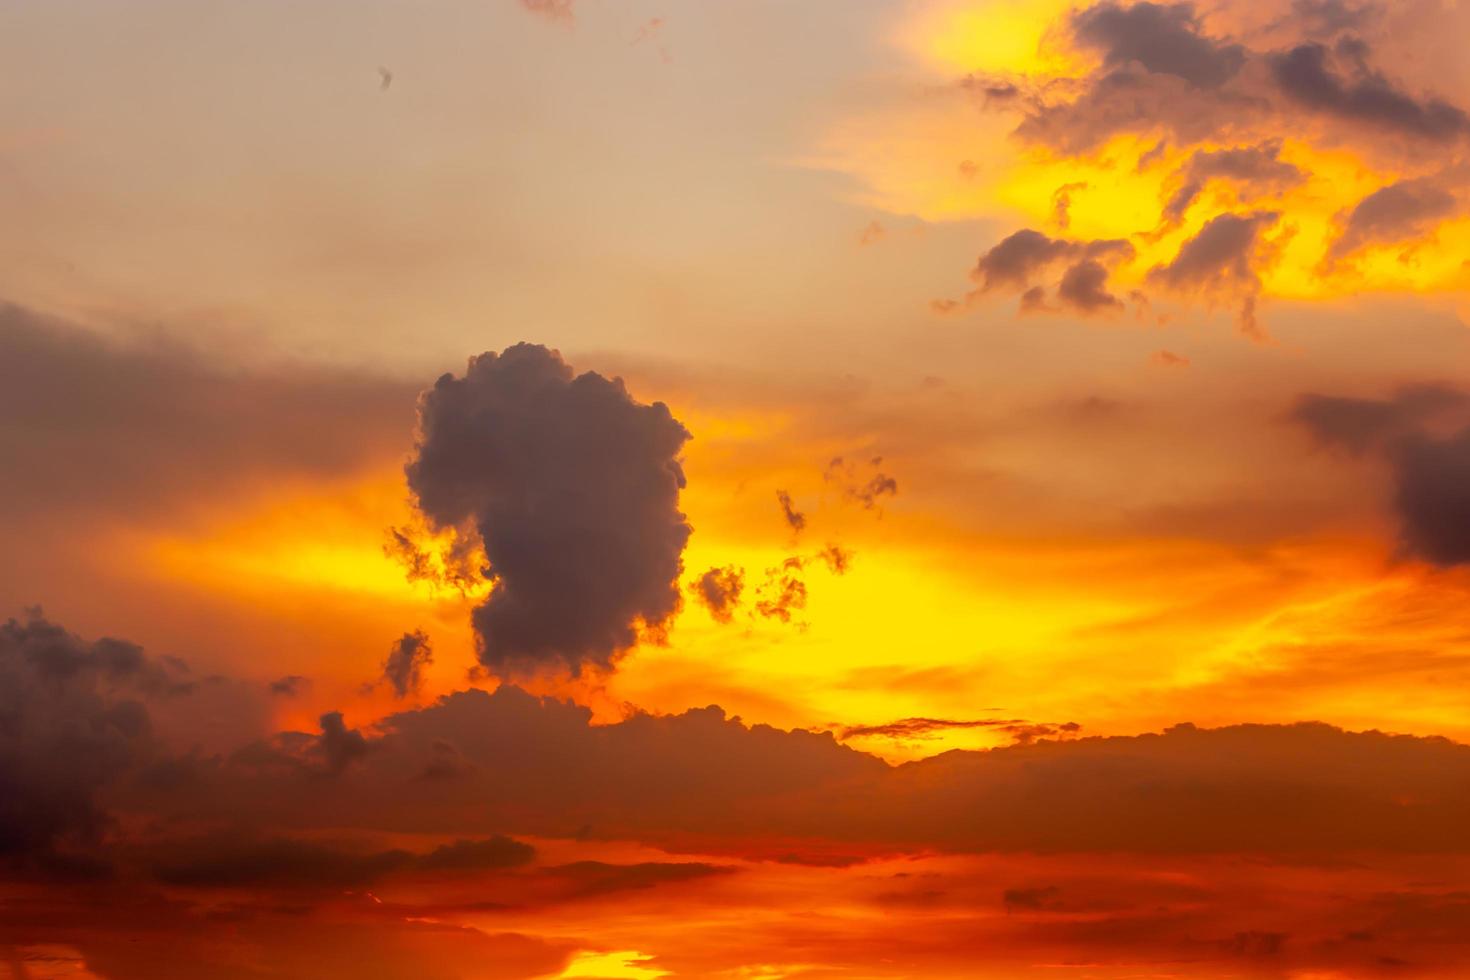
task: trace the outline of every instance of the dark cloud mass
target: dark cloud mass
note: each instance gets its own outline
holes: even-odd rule
[[[1011,734],[1022,744],[983,752],[955,751],[895,767],[843,746],[831,735],[744,725],[713,706],[666,717],[640,714],[614,725],[592,725],[589,710],[504,686],[492,693],[461,691],[428,707],[388,717],[356,765],[336,779],[313,778],[245,756],[201,769],[196,789],[184,797],[144,797],[134,802],[181,821],[269,820],[276,826],[388,829],[408,827],[462,837],[488,825],[510,834],[571,836],[590,826],[598,837],[664,843],[696,835],[710,853],[755,853],[779,840],[785,854],[795,841],[834,841],[961,851],[1108,850],[1164,853],[1244,851],[1315,854],[1362,850],[1470,853],[1470,748],[1443,739],[1347,732],[1322,724],[1244,725],[1212,730],[1181,724],[1159,735],[1057,739],[1067,726]],[[460,778],[425,782],[419,775],[440,742],[455,746],[468,765]]]
[[[1176,225],[1183,220],[1189,208],[1210,180],[1225,179],[1246,187],[1258,194],[1282,190],[1306,179],[1306,175],[1297,167],[1279,159],[1281,140],[1271,140],[1256,146],[1217,150],[1203,150],[1194,152],[1179,175],[1181,184],[1165,204],[1163,215],[1166,226]]]
[[[1256,268],[1263,232],[1278,221],[1280,215],[1275,212],[1255,212],[1247,214],[1221,214],[1212,219],[1193,237],[1184,242],[1170,263],[1154,267],[1148,274],[1148,282],[1176,291],[1237,300],[1240,304],[1239,320],[1242,331],[1248,335],[1259,336],[1260,332],[1255,315],[1255,297],[1261,286]]]
[[[1076,12],[1072,19],[1073,32],[1079,43],[1102,52],[1106,67],[1115,68],[1137,63],[1150,72],[1173,75],[1202,88],[1216,88],[1234,76],[1245,62],[1245,50],[1241,45],[1221,42],[1204,35],[1192,4],[1139,2],[1127,6],[1114,2],[1103,2]]]
[[[685,480],[678,455],[689,434],[663,403],[641,404],[631,397],[621,381],[589,372],[577,376],[556,352],[537,345],[523,344],[473,358],[463,378],[445,374],[420,400],[420,436],[406,476],[420,509],[433,528],[470,528],[483,545],[493,592],[472,614],[484,666],[499,674],[549,667],[608,669],[636,640],[639,627],[659,628],[679,609],[683,549],[691,530],[677,504]]]
[[[1393,461],[1397,485],[1395,502],[1403,523],[1403,546],[1411,553],[1442,566],[1470,564],[1470,427],[1454,435],[1443,439],[1424,436],[1410,436],[1396,450]]]
[[[1045,288],[1034,281],[1043,278],[1051,280],[1051,269],[1065,262],[1067,266],[1055,284],[1056,297],[1065,307],[1084,314],[1117,308],[1122,304],[1107,291],[1108,263],[1131,258],[1136,251],[1129,242],[1120,239],[1084,241],[1052,238],[1034,229],[1023,229],[1007,237],[980,257],[970,276],[980,284],[981,293],[1003,288],[1022,292],[1022,312],[1038,312],[1051,309],[1045,299]]]
[[[1439,221],[1453,214],[1458,208],[1457,198],[1437,181],[1425,178],[1401,181],[1377,190],[1360,201],[1341,221],[1341,233],[1331,246],[1329,258],[1341,258],[1367,245],[1400,242],[1428,234]]]
[[[1470,563],[1470,396],[1458,389],[1439,385],[1406,386],[1387,399],[1304,394],[1293,406],[1290,418],[1306,427],[1320,443],[1358,455],[1375,454],[1388,464],[1394,483],[1394,506],[1400,525],[1401,546],[1406,554],[1444,567]]]
[[[138,646],[110,638],[88,643],[43,618],[37,610],[24,620],[11,619],[0,627],[0,861],[44,859],[60,846],[91,843],[110,822],[98,798],[102,790],[125,773],[151,758],[157,748],[145,699],[187,693],[189,686],[176,665],[147,658]]]
[[[1282,93],[1300,105],[1341,119],[1407,135],[1442,141],[1461,137],[1470,131],[1470,118],[1463,109],[1437,98],[1418,99],[1394,86],[1385,76],[1367,64],[1368,47],[1361,42],[1339,45],[1335,52],[1317,41],[1298,45],[1269,59],[1273,78]]]
[[[290,476],[321,478],[357,472],[366,464],[393,459],[409,436],[414,386],[397,381],[314,366],[243,367],[177,340],[120,331],[108,336],[0,303],[0,452],[0,501],[11,511],[116,512],[133,519],[200,494],[234,493],[251,484],[270,484]]]

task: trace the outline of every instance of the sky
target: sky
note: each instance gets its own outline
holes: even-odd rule
[[[1470,317],[1470,9],[1453,0],[786,0],[209,0],[14,0],[0,5],[0,564],[0,974],[21,978],[996,978],[1453,978],[1470,965]]]

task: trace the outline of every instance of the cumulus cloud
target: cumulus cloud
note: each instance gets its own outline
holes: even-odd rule
[[[463,378],[445,374],[420,400],[420,439],[405,472],[419,508],[434,530],[456,528],[479,537],[493,591],[472,615],[482,665],[499,675],[548,667],[608,669],[637,639],[639,628],[662,628],[679,608],[682,553],[691,529],[677,505],[684,478],[678,455],[689,434],[663,403],[643,404],[633,399],[621,381],[590,372],[576,375],[557,353],[538,345],[522,344],[473,358]]]
[[[1272,75],[1281,92],[1299,105],[1334,117],[1402,135],[1441,141],[1460,138],[1470,131],[1470,118],[1463,109],[1436,97],[1417,98],[1399,88],[1368,64],[1369,47],[1358,39],[1330,49],[1319,41],[1302,44],[1270,57]]]
[[[1339,218],[1340,233],[1329,249],[1329,259],[1340,259],[1370,245],[1398,243],[1426,236],[1441,221],[1455,213],[1459,206],[1457,198],[1436,179],[1419,178],[1400,181],[1374,191]]]
[[[382,666],[382,677],[391,687],[396,697],[401,698],[417,691],[420,686],[424,669],[432,662],[432,652],[427,634],[420,630],[404,634],[394,643]]]
[[[744,570],[732,565],[711,568],[701,575],[693,587],[694,593],[716,622],[729,623],[739,605],[744,585]]]
[[[370,747],[367,739],[361,731],[347,727],[342,712],[333,711],[320,715],[321,734],[314,747],[324,764],[326,772],[330,774],[339,774],[355,761],[366,755]]]
[[[1194,152],[1176,177],[1179,186],[1170,196],[1163,209],[1164,223],[1171,227],[1183,221],[1190,206],[1211,180],[1226,180],[1246,188],[1256,195],[1277,192],[1306,180],[1306,174],[1294,165],[1279,159],[1282,142],[1278,139],[1264,142],[1258,145],[1220,150],[1201,150]]]
[[[1260,331],[1255,314],[1255,298],[1260,288],[1260,279],[1256,269],[1262,249],[1262,233],[1277,222],[1280,216],[1277,212],[1254,212],[1247,214],[1221,214],[1212,219],[1193,237],[1184,242],[1173,259],[1150,270],[1148,277],[1150,283],[1175,291],[1238,299],[1240,303],[1239,321],[1242,331],[1251,336],[1260,337]]]
[[[971,274],[982,294],[1002,288],[1021,293],[1021,312],[1043,312],[1055,309],[1047,300],[1047,284],[1052,286],[1061,307],[1085,314],[1120,308],[1121,303],[1106,290],[1110,266],[1133,257],[1135,248],[1123,239],[1083,241],[1053,238],[1033,229],[1024,229],[1008,236],[981,256]],[[1067,214],[1070,198],[1063,195],[1057,203],[1061,217]],[[1063,267],[1059,277],[1054,270]]]
[[[941,312],[955,312],[981,294],[1005,288],[1020,296],[1020,313],[1115,313],[1124,303],[1108,280],[1132,272],[1130,239],[1151,245],[1188,230],[1175,261],[1161,263],[1152,281],[1186,299],[1235,305],[1245,334],[1263,337],[1255,312],[1265,269],[1283,261],[1307,275],[1319,273],[1366,244],[1425,240],[1436,224],[1462,209],[1446,178],[1422,176],[1428,161],[1447,173],[1460,166],[1470,115],[1458,104],[1400,82],[1379,62],[1400,56],[1401,46],[1376,42],[1445,17],[1445,31],[1462,30],[1454,15],[1328,0],[1301,0],[1276,17],[1238,3],[1214,4],[1101,1],[1066,11],[1052,26],[1044,43],[1077,56],[1072,63],[1090,65],[1079,74],[1048,72],[968,79],[969,89],[1009,85],[1016,96],[988,107],[1017,117],[1015,136],[1056,156],[1076,158],[1081,179],[1063,182],[1052,198],[1050,224],[1063,230],[1073,224],[1072,190],[1111,178],[1093,175],[1125,161],[1148,180],[1163,159],[1176,160],[1161,189],[1158,217],[1151,227],[1130,227],[1121,214],[1105,216],[1116,236],[1091,243],[1054,239],[1030,227],[1014,232],[985,254],[970,275],[981,285],[965,301],[947,300]],[[1311,150],[1350,153],[1367,171],[1397,178],[1401,185],[1343,210],[1339,234],[1316,257],[1283,247],[1287,237],[1316,218],[1313,200],[1297,190],[1316,180],[1303,163],[1283,161],[1284,133],[1292,133],[1293,159],[1312,160]],[[1282,248],[1262,249],[1248,222],[1277,213]],[[1221,213],[1199,228],[1195,213],[1212,185],[1218,185]],[[1240,263],[1208,252],[1233,247],[1258,253],[1248,275]],[[1423,141],[1438,144],[1435,157],[1425,157]],[[1086,250],[1116,242],[1106,255]],[[1320,191],[1331,199],[1342,187]]]
[[[1072,14],[1072,29],[1077,42],[1101,52],[1105,67],[1115,68],[1136,64],[1153,73],[1173,75],[1201,88],[1216,88],[1231,79],[1245,63],[1245,50],[1241,45],[1215,40],[1204,34],[1192,4],[1140,2],[1125,5],[1107,0]]]

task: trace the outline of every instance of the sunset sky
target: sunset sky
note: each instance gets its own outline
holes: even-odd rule
[[[742,978],[1080,978],[1462,978],[1470,974],[1470,39],[1470,5],[1452,0],[664,0],[9,0],[0,4],[0,595],[0,978]]]

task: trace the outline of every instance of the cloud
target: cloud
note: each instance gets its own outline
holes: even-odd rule
[[[292,674],[282,677],[268,684],[268,692],[274,696],[289,697],[297,697],[310,682],[305,676]]]
[[[470,690],[383,720],[369,751],[335,780],[316,778],[245,755],[203,767],[188,793],[171,795],[141,792],[126,801],[157,817],[197,825],[226,820],[269,828],[408,829],[464,836],[490,824],[509,834],[639,840],[656,845],[698,839],[702,853],[763,854],[838,846],[895,850],[1340,854],[1349,851],[1470,853],[1463,813],[1470,804],[1470,748],[1444,739],[1347,732],[1324,724],[1245,725],[1209,730],[1182,724],[1159,734],[1065,739],[1038,737],[1018,721],[1015,746],[981,752],[955,751],[895,767],[841,745],[832,735],[745,725],[712,706],[665,717],[638,713],[619,723],[593,726],[589,710],[503,686],[491,694]],[[422,780],[421,773],[441,743],[452,745],[468,767],[454,779]]]
[[[855,738],[878,737],[900,740],[934,738],[944,731],[982,728],[995,730],[1010,735],[1017,744],[1029,744],[1040,738],[1071,735],[1081,730],[1081,726],[1073,722],[1055,725],[1033,723],[1018,719],[982,719],[960,720],[919,717],[913,717],[876,725],[854,726],[842,729],[838,737],[843,741]]]
[[[371,462],[392,460],[410,435],[414,386],[397,381],[318,366],[240,367],[233,358],[154,335],[102,334],[0,303],[0,457],[0,501],[10,513],[102,513],[132,520],[210,495],[232,495],[251,485],[273,486],[290,477],[321,478],[356,473]]]
[[[1393,85],[1383,74],[1367,65],[1368,45],[1358,41],[1339,45],[1335,53],[1319,41],[1300,44],[1269,59],[1273,79],[1281,92],[1299,105],[1341,119],[1404,135],[1439,141],[1458,139],[1470,131],[1470,117],[1460,108],[1436,97],[1417,99]]]
[[[1053,280],[1049,274],[1055,266],[1066,262],[1066,267],[1054,285],[1058,300],[1068,309],[1085,314],[1118,308],[1122,304],[1107,291],[1108,264],[1131,258],[1135,253],[1134,246],[1122,239],[1083,241],[1053,238],[1033,229],[1024,229],[1008,236],[980,257],[971,275],[980,285],[980,293],[1006,289],[1022,292],[1021,308],[1023,312],[1050,311],[1044,286],[1032,284],[1039,278]]]
[[[781,565],[766,569],[766,580],[756,589],[754,608],[759,615],[768,619],[776,619],[783,623],[790,623],[794,613],[805,608],[808,596],[806,584],[800,573],[804,567],[804,560],[798,557],[786,558]]]
[[[1375,449],[1386,449],[1393,443],[1439,422],[1455,420],[1470,404],[1470,395],[1455,387],[1439,384],[1415,384],[1401,387],[1389,397],[1380,399],[1307,393],[1298,396],[1289,412],[1289,419],[1305,426],[1323,444],[1359,455]]]
[[[1008,911],[1038,911],[1055,907],[1062,890],[1055,886],[1043,886],[1045,887],[1009,888],[1002,893],[1002,902]]]
[[[776,496],[783,518],[794,534],[798,534],[805,529],[807,522],[806,516],[796,508],[789,492],[783,489],[776,490]]]
[[[1393,506],[1399,521],[1401,547],[1406,554],[1445,567],[1470,563],[1470,395],[1456,388],[1439,385],[1407,385],[1385,400],[1309,393],[1298,397],[1289,418],[1305,426],[1322,445],[1343,449],[1355,455],[1375,454],[1388,464],[1394,483]]]
[[[1329,249],[1329,259],[1342,258],[1370,245],[1397,243],[1426,236],[1442,220],[1454,214],[1458,208],[1458,199],[1435,179],[1419,178],[1400,181],[1377,190],[1361,200],[1348,212],[1339,218],[1341,230]]]
[[[1172,227],[1182,222],[1190,206],[1197,198],[1208,182],[1215,179],[1225,179],[1247,188],[1256,195],[1277,192],[1303,182],[1308,176],[1296,166],[1279,159],[1282,142],[1278,139],[1264,142],[1258,145],[1220,150],[1201,150],[1194,152],[1176,177],[1180,184],[1163,207],[1163,217],[1166,225]]]
[[[391,687],[396,697],[402,698],[418,690],[421,683],[423,670],[432,662],[432,652],[427,634],[420,630],[402,635],[393,645],[382,666],[382,677]]]
[[[1403,546],[1408,552],[1441,566],[1470,564],[1470,426],[1444,439],[1418,435],[1408,437],[1396,449],[1393,460],[1396,483],[1395,505],[1402,522]]]
[[[111,821],[98,796],[124,774],[151,760],[158,751],[146,700],[186,694],[191,688],[179,665],[147,658],[138,646],[108,637],[88,643],[49,621],[36,609],[24,620],[11,619],[0,626],[0,810],[0,860],[42,860],[62,849],[94,843]]]
[[[1218,41],[1204,35],[1192,4],[1139,2],[1126,6],[1109,0],[1072,13],[1071,25],[1074,36],[1079,43],[1102,53],[1105,68],[1117,68],[1137,63],[1149,72],[1173,75],[1201,88],[1217,88],[1235,76],[1245,62],[1245,50],[1241,45]]]
[[[1122,239],[1086,241],[1054,239],[1032,229],[1023,229],[1012,234],[986,252],[978,261],[971,276],[980,282],[983,292],[999,288],[1025,289],[1036,276],[1061,260],[1076,258],[1099,260],[1131,257],[1134,253],[1133,245]]]
[[[744,570],[735,566],[709,568],[696,582],[692,590],[717,623],[729,623],[740,601],[744,583]]]
[[[632,399],[622,381],[590,372],[576,375],[557,353],[539,345],[522,344],[472,358],[463,378],[445,374],[420,400],[420,438],[405,472],[418,506],[433,529],[466,528],[480,538],[493,590],[472,615],[482,665],[501,676],[545,668],[606,670],[636,642],[639,628],[662,628],[679,608],[682,553],[691,529],[677,505],[684,478],[678,455],[689,434],[663,403],[643,404]]]
[[[1267,211],[1244,214],[1221,214],[1207,222],[1197,235],[1183,242],[1172,261],[1149,270],[1147,279],[1151,283],[1177,292],[1194,293],[1237,299],[1240,304],[1239,320],[1242,331],[1250,336],[1260,337],[1260,330],[1255,317],[1255,299],[1261,285],[1256,266],[1262,259],[1261,233],[1277,222],[1280,214]]]
[[[1069,267],[1063,275],[1057,287],[1057,297],[1065,306],[1082,313],[1091,313],[1112,308],[1122,308],[1123,303],[1106,289],[1108,270],[1096,260],[1088,259]]]
[[[532,846],[504,836],[476,839],[460,839],[420,854],[401,849],[366,852],[314,841],[280,837],[260,839],[223,834],[192,839],[170,840],[152,849],[160,852],[149,859],[151,875],[168,884],[190,887],[229,888],[260,886],[336,889],[370,884],[391,875],[484,871],[519,867],[532,861],[536,852]]]
[[[1052,222],[1059,229],[1065,231],[1070,227],[1071,216],[1070,211],[1072,200],[1071,196],[1074,192],[1087,189],[1089,185],[1084,181],[1065,183],[1055,191],[1052,198]]]
[[[359,730],[348,728],[340,711],[331,711],[320,716],[321,734],[314,747],[324,763],[326,771],[331,774],[339,774],[355,761],[366,755],[370,748],[367,738]]]
[[[884,496],[893,497],[898,493],[897,479],[882,470],[883,456],[872,457],[863,464],[839,455],[830,460],[824,472],[824,481],[838,486],[846,499],[856,502],[868,510],[876,510]]]

